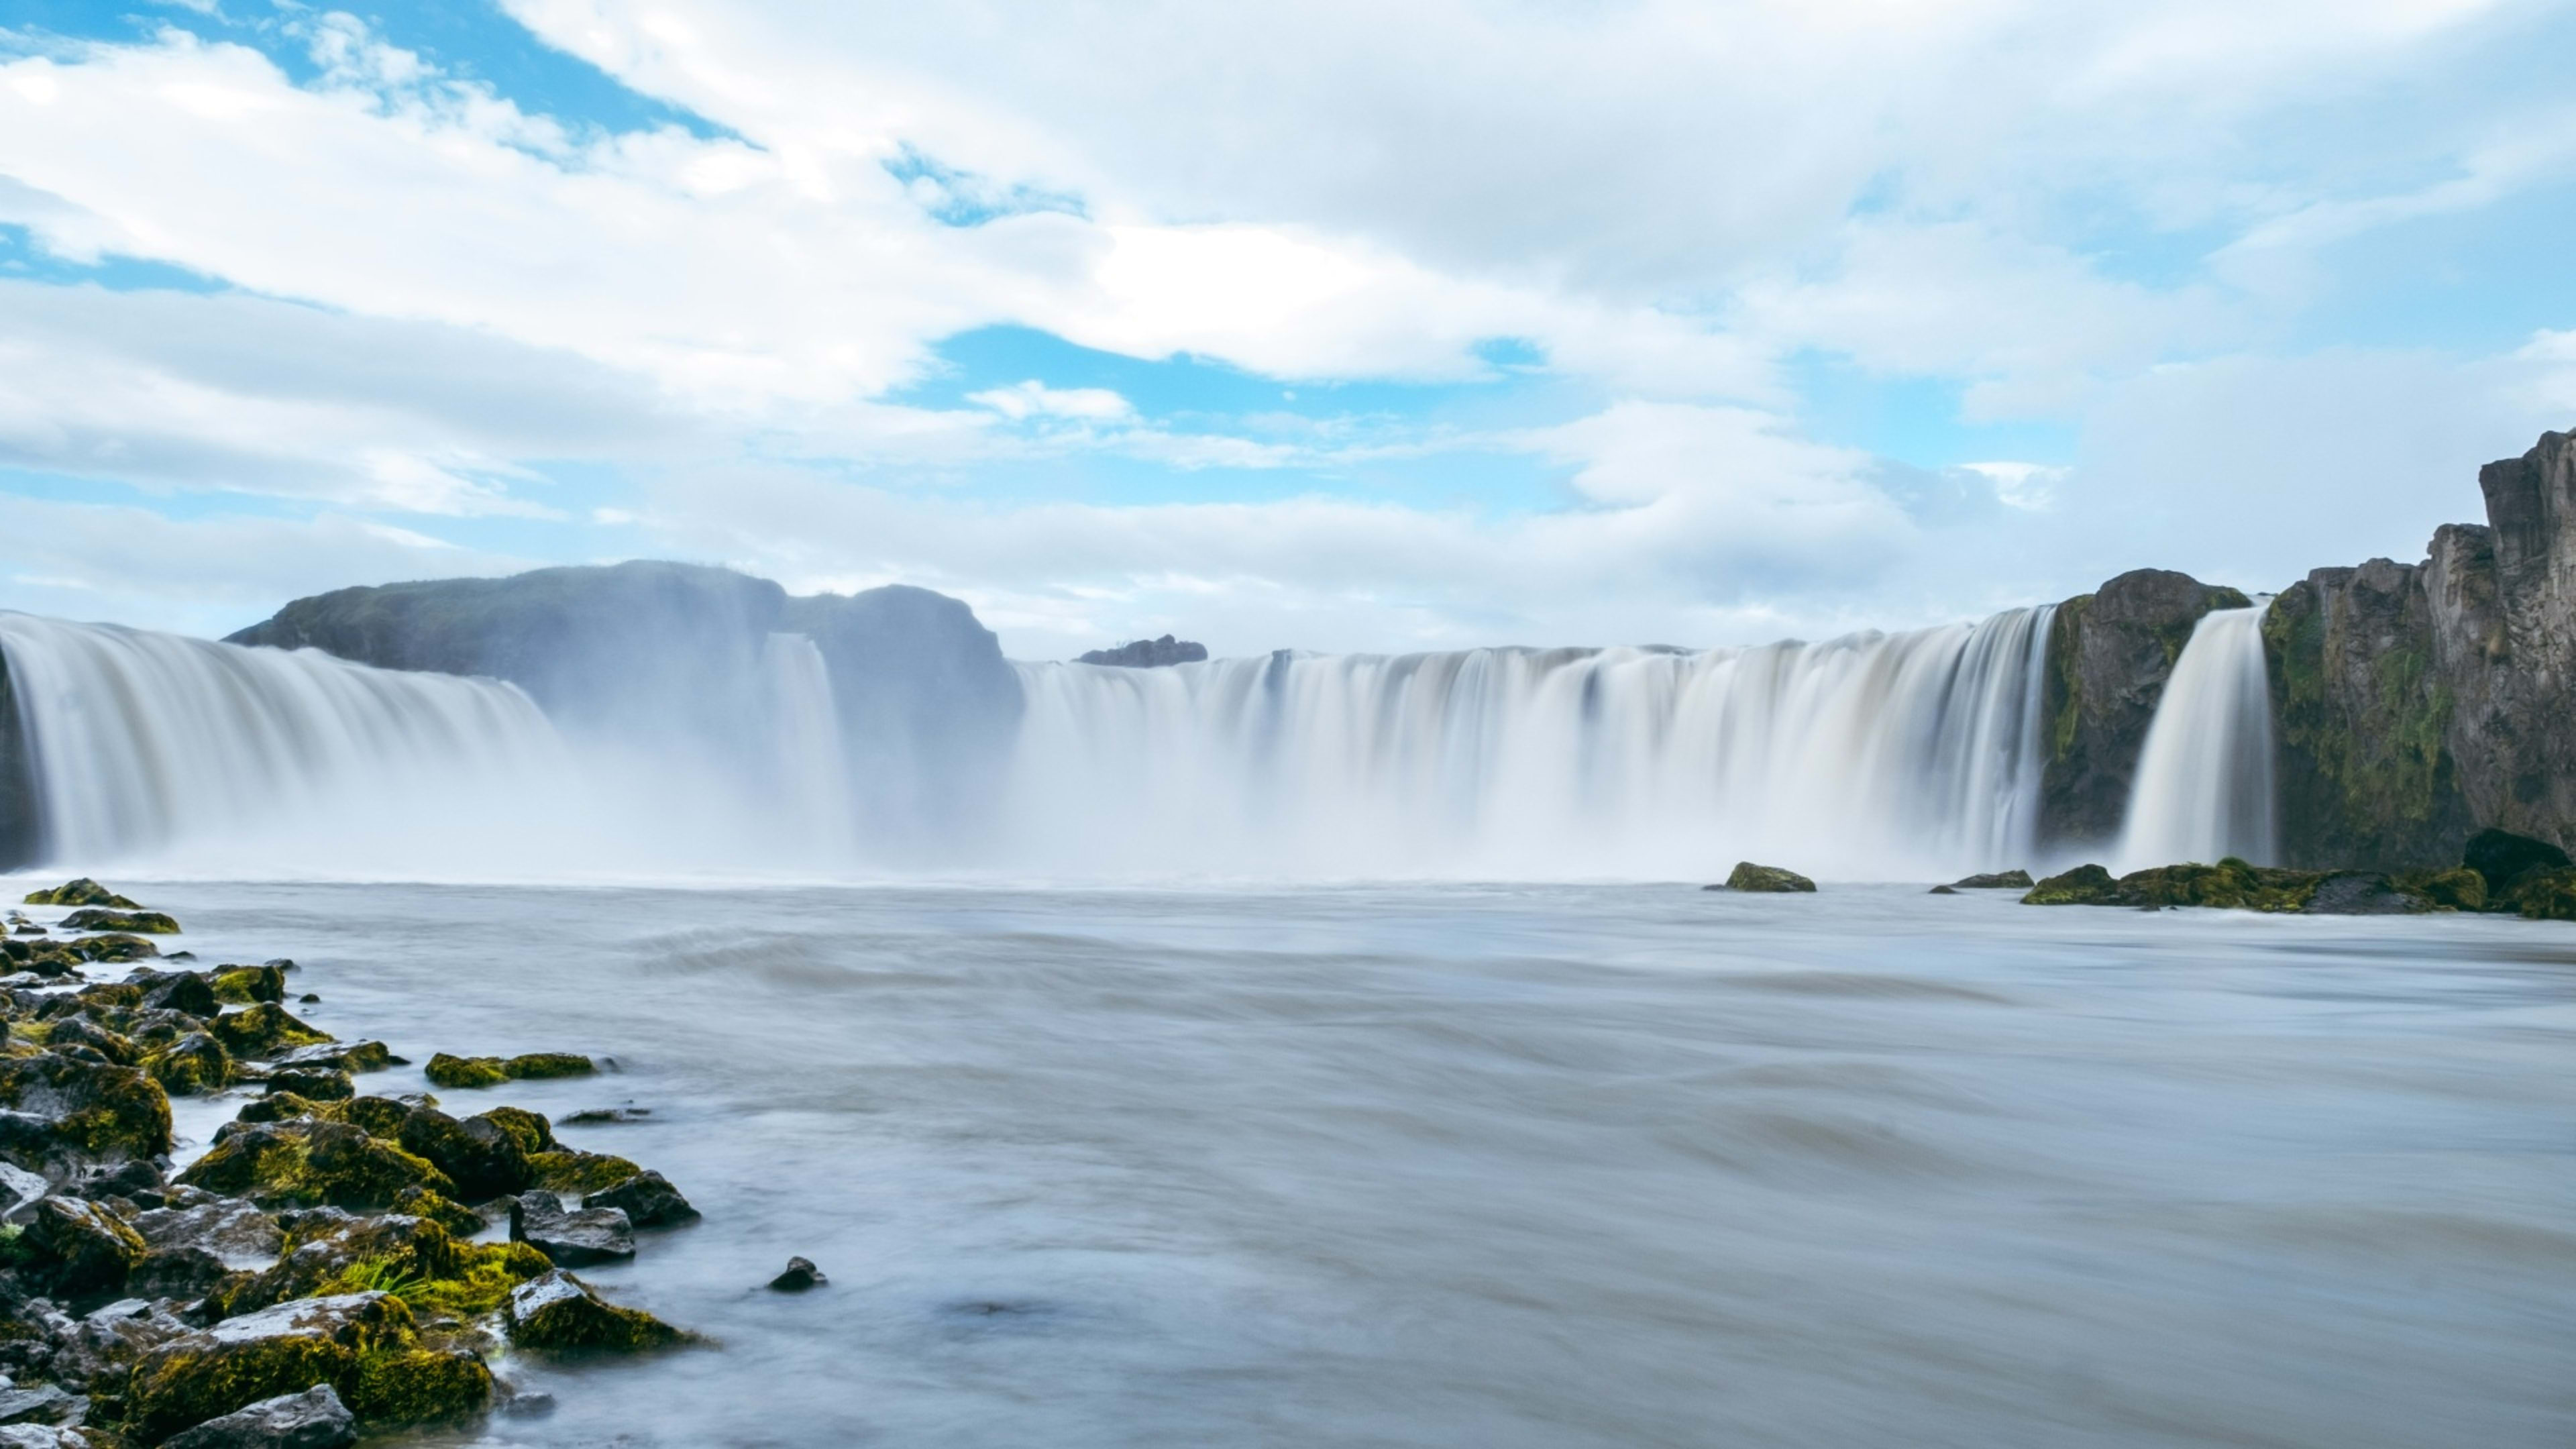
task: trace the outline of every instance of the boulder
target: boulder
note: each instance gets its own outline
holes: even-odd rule
[[[179,934],[181,928],[174,918],[159,912],[97,908],[86,908],[71,912],[59,923],[63,928],[88,932],[126,932],[144,934]]]
[[[291,1048],[334,1042],[333,1037],[292,1016],[279,1003],[259,1003],[215,1019],[210,1029],[235,1057],[252,1058],[268,1057]]]
[[[357,1094],[350,1076],[346,1071],[310,1067],[270,1070],[263,1082],[265,1092],[272,1095],[290,1093],[310,1103],[350,1100]]]
[[[89,878],[79,878],[56,888],[31,892],[24,897],[24,904],[56,906],[103,907],[131,910],[140,909],[136,902],[113,892]]]
[[[642,1169],[632,1162],[617,1156],[559,1149],[530,1155],[529,1159],[534,1185],[545,1190],[569,1196],[582,1196],[611,1189],[640,1174]]]
[[[511,1240],[533,1245],[558,1267],[576,1267],[631,1260],[635,1253],[632,1225],[625,1211],[610,1206],[567,1211],[554,1193],[533,1189],[511,1200],[509,1215]]]
[[[624,1212],[636,1228],[670,1226],[696,1219],[701,1215],[660,1172],[647,1170],[636,1174],[604,1190],[586,1195],[584,1206],[614,1208]]]
[[[490,1109],[477,1115],[479,1119],[489,1121],[511,1135],[527,1154],[558,1150],[548,1120],[540,1114],[519,1107],[503,1106]]]
[[[2442,908],[2438,902],[2406,881],[2372,872],[2299,870],[2256,866],[2237,858],[2226,858],[2214,865],[2186,863],[2137,871],[2115,879],[2102,866],[2091,864],[2040,881],[2022,898],[2024,904],[2121,906],[2146,908],[2199,907],[2252,910],[2269,913],[2349,914],[2418,913]]]
[[[207,1252],[229,1270],[261,1270],[273,1263],[284,1249],[284,1238],[275,1220],[249,1203],[220,1197],[194,1206],[161,1208],[137,1213],[131,1225],[153,1252],[193,1249]]]
[[[1970,875],[1953,883],[1956,889],[2030,889],[2035,883],[2026,870],[2015,869],[2006,872]]]
[[[220,1012],[220,1005],[214,985],[201,973],[185,970],[169,972],[138,972],[130,981],[144,988],[140,1004],[157,1009],[176,1011],[198,1018],[212,1018]]]
[[[146,1245],[142,1237],[115,1214],[94,1203],[74,1198],[50,1197],[38,1203],[16,1246],[20,1265],[50,1294],[74,1299],[99,1297],[123,1291],[129,1272],[145,1257]]]
[[[418,1186],[452,1198],[455,1184],[429,1162],[347,1123],[300,1119],[295,1121],[241,1125],[179,1176],[184,1184],[227,1195],[245,1196],[264,1207],[327,1205],[350,1209],[383,1210],[407,1188]]]
[[[1734,891],[1762,893],[1813,893],[1817,888],[1811,879],[1783,868],[1759,865],[1751,862],[1738,862],[1722,888]]]
[[[213,1328],[175,1338],[146,1354],[133,1372],[127,1395],[127,1429],[147,1444],[268,1400],[327,1384],[361,1419],[391,1424],[437,1421],[477,1411],[490,1401],[490,1375],[471,1355],[437,1354],[420,1349],[408,1308],[389,1293],[365,1292],[293,1300],[220,1321]]]
[[[802,1292],[828,1283],[828,1278],[812,1261],[800,1256],[790,1258],[785,1270],[770,1281],[767,1286],[774,1291],[789,1292]]]
[[[273,965],[254,966],[225,966],[217,968],[211,979],[211,990],[221,1001],[242,1004],[283,1001],[285,992],[283,970]]]
[[[504,1325],[511,1341],[522,1348],[633,1351],[663,1347],[687,1341],[688,1335],[645,1312],[613,1305],[599,1298],[587,1284],[565,1271],[555,1269],[521,1285],[511,1293],[504,1309]]]
[[[0,1059],[0,1106],[45,1123],[51,1155],[71,1155],[99,1162],[164,1156],[172,1147],[169,1102],[160,1086],[138,1069],[102,1061],[84,1061],[66,1052],[50,1052],[34,1056]]]
[[[443,1052],[433,1054],[425,1068],[425,1075],[434,1086],[449,1090],[465,1090],[494,1086],[510,1079],[500,1059],[491,1057],[462,1058]]]
[[[2576,921],[2576,868],[2526,874],[2518,880],[2511,894],[2510,905],[2528,920]]]
[[[405,1149],[433,1163],[455,1183],[455,1196],[466,1202],[476,1202],[520,1191],[533,1181],[529,1156],[512,1134],[493,1121],[480,1118],[461,1121],[433,1108],[411,1110],[399,1130],[398,1140]]]
[[[503,1071],[513,1080],[548,1079],[590,1075],[598,1070],[596,1063],[589,1057],[573,1053],[550,1052],[517,1055],[503,1063]]]
[[[2571,864],[2569,854],[2552,843],[2496,829],[2487,829],[2469,839],[2463,853],[2463,867],[2483,878],[2489,897],[2499,899],[2506,896],[2521,877],[2530,872],[2567,869]]]
[[[358,1441],[357,1420],[328,1383],[319,1383],[300,1393],[278,1395],[198,1425],[164,1441],[162,1449],[346,1449]]]
[[[282,1069],[307,1068],[339,1071],[355,1074],[382,1070],[403,1063],[403,1059],[394,1056],[382,1041],[367,1040],[355,1042],[332,1041],[295,1047],[273,1057],[274,1066]]]
[[[53,1384],[39,1384],[25,1389],[0,1389],[0,1426],[60,1424],[73,1417],[75,1410],[86,1412],[87,1401]]]

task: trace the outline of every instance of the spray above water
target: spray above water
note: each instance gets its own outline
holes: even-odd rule
[[[2167,683],[2141,752],[2118,855],[2122,871],[2186,861],[2210,863],[2231,855],[2259,864],[2272,864],[2277,854],[2271,707],[2261,627],[2264,607],[2209,612],[2199,620]]]

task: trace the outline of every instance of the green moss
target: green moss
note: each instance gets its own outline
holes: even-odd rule
[[[214,1092],[230,1084],[235,1074],[232,1062],[220,1043],[204,1033],[191,1033],[144,1057],[143,1068],[169,1095],[188,1096]]]
[[[266,1001],[220,1017],[211,1024],[214,1035],[237,1057],[259,1057],[300,1046],[326,1044],[336,1039],[291,1015],[281,1004]]]
[[[327,1116],[327,1107],[338,1105],[317,1103],[291,1092],[277,1092],[249,1101],[238,1111],[234,1120],[246,1123],[272,1123],[307,1118],[323,1118]]]
[[[617,1156],[565,1150],[532,1153],[528,1159],[538,1187],[564,1195],[585,1195],[612,1187],[642,1171],[636,1164]]]
[[[178,934],[182,931],[177,921],[165,913],[149,911],[89,908],[72,912],[61,924],[67,929],[81,931],[105,931],[147,934]]]
[[[419,1217],[435,1222],[453,1236],[466,1237],[481,1231],[485,1225],[483,1218],[471,1209],[443,1195],[423,1187],[415,1186],[402,1190],[390,1207],[393,1212]]]
[[[571,1274],[557,1272],[513,1295],[507,1324],[512,1342],[526,1348],[633,1352],[691,1342],[692,1336],[645,1312],[608,1303]]]
[[[1811,879],[1783,868],[1759,865],[1751,862],[1738,862],[1725,883],[1726,888],[1733,891],[1763,893],[1813,893],[1817,888]]]
[[[486,1245],[456,1242],[443,1231],[433,1240],[422,1234],[413,1242],[434,1241],[438,1250],[373,1254],[354,1262],[303,1296],[330,1296],[350,1292],[383,1291],[399,1297],[420,1317],[472,1321],[498,1311],[516,1286],[548,1272],[552,1265],[542,1252],[521,1241]]]
[[[66,944],[66,949],[83,960],[94,963],[128,963],[154,958],[159,955],[158,946],[136,935],[113,934],[86,938]]]
[[[357,1126],[371,1135],[389,1141],[397,1140],[414,1109],[408,1104],[385,1097],[369,1095],[356,1097],[335,1107],[328,1115]]]
[[[2103,904],[2116,890],[2116,882],[2104,866],[2088,863],[2062,874],[2041,879],[2022,899],[2020,903],[2036,905]]]
[[[47,1054],[0,1061],[0,1106],[60,1113],[52,1128],[56,1140],[96,1158],[146,1158],[167,1154],[172,1143],[169,1101],[161,1086],[138,1068],[88,1062],[64,1055]]]
[[[490,1057],[462,1058],[441,1052],[433,1055],[424,1071],[430,1083],[445,1089],[456,1090],[476,1089],[497,1085],[510,1079],[501,1059]]]
[[[179,1176],[181,1183],[228,1195],[249,1197],[263,1207],[327,1205],[355,1210],[385,1210],[408,1188],[419,1187],[452,1196],[453,1184],[429,1162],[345,1123],[298,1121],[262,1125],[230,1136]]]
[[[492,1393],[492,1376],[479,1358],[467,1351],[414,1348],[376,1352],[360,1357],[351,1391],[345,1396],[349,1409],[363,1421],[376,1425],[418,1425],[451,1421],[483,1412],[489,1405]]]
[[[2045,651],[2049,685],[2044,695],[2053,703],[2055,712],[2046,724],[2052,762],[2065,763],[2071,756],[2080,731],[2081,693],[2078,647],[2083,623],[2095,596],[2083,594],[2062,604],[2054,616]]]
[[[538,1113],[514,1106],[501,1106],[476,1115],[492,1122],[515,1139],[524,1152],[533,1155],[554,1150],[556,1146],[548,1120]]]
[[[2459,911],[2483,911],[2487,904],[2487,889],[2484,876],[2463,867],[2448,870],[2407,872],[2394,878],[2393,883],[2399,890],[2422,898],[2438,908]]]
[[[56,888],[31,892],[22,899],[24,904],[61,906],[109,907],[132,910],[140,908],[136,902],[112,892],[90,878],[79,878]]]
[[[330,1383],[346,1402],[357,1393],[363,1364],[370,1358],[404,1353],[418,1348],[413,1316],[397,1298],[375,1295],[315,1329],[229,1341],[191,1334],[151,1350],[134,1368],[127,1391],[127,1429],[134,1439],[153,1444],[179,1430],[277,1395],[297,1393],[318,1383]]]
[[[502,1066],[511,1079],[552,1079],[595,1074],[597,1068],[592,1059],[580,1054],[554,1052],[525,1054],[508,1059]]]
[[[2576,921],[2576,869],[2559,869],[2527,875],[2514,883],[2513,903],[2523,917],[2536,920]]]
[[[233,1004],[252,1004],[264,1002],[282,1002],[284,997],[284,973],[279,967],[261,965],[233,967],[216,971],[211,978],[211,986],[218,1001]]]

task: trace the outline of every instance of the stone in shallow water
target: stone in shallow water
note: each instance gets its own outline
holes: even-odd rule
[[[767,1284],[772,1290],[786,1292],[802,1292],[828,1283],[828,1277],[811,1260],[798,1256],[791,1258],[785,1270]]]
[[[1762,893],[1813,893],[1817,886],[1811,879],[1784,868],[1760,865],[1750,862],[1739,862],[1721,888],[1736,891]]]
[[[584,1200],[584,1206],[614,1208],[625,1212],[632,1224],[638,1228],[668,1226],[697,1219],[701,1215],[660,1172],[647,1169],[603,1191],[590,1194]]]
[[[690,1336],[645,1312],[607,1303],[576,1277],[557,1269],[514,1288],[504,1308],[504,1323],[511,1341],[522,1347],[548,1349],[594,1349],[634,1351],[686,1342]]]
[[[635,1252],[632,1225],[625,1211],[610,1206],[567,1211],[554,1193],[538,1190],[520,1194],[510,1205],[510,1232],[512,1240],[533,1245],[559,1267],[574,1267],[631,1260]]]
[[[2027,871],[2016,869],[1997,873],[1973,874],[1952,883],[1957,889],[2030,889],[2034,883]]]
[[[329,1384],[317,1384],[301,1393],[275,1396],[199,1425],[164,1441],[163,1449],[344,1449],[358,1440],[356,1419]]]

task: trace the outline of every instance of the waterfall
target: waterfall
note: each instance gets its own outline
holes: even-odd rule
[[[783,815],[801,845],[825,859],[846,856],[856,845],[847,755],[826,661],[811,637],[797,633],[771,633],[766,640],[764,655],[774,740],[774,777]]]
[[[38,800],[43,853],[50,859],[86,862],[124,859],[188,839],[236,838],[294,822],[371,820],[378,829],[423,823],[420,808],[438,801],[444,808],[547,775],[560,755],[554,733],[532,701],[512,686],[482,680],[364,668],[316,652],[245,648],[115,626],[74,624],[19,614],[0,614],[0,637]]]
[[[1716,877],[1741,856],[1836,876],[1910,876],[2029,864],[2039,802],[2041,694],[2051,607],[2005,612],[1978,624],[1734,650],[1490,649],[1393,657],[1285,654],[1148,669],[1062,664],[1020,665],[1028,703],[1009,791],[1003,857],[1023,867],[1107,872],[1520,877]]]
[[[2144,742],[2117,856],[2122,871],[2186,861],[2208,863],[2233,855],[2260,864],[2271,864],[2277,854],[2271,709],[2259,607],[2209,612],[2199,620],[2167,683]]]

